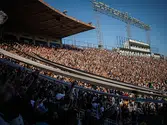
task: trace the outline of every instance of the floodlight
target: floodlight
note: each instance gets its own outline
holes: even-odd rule
[[[102,2],[98,2],[95,0],[92,2],[94,6],[94,10],[104,14],[104,13],[113,17],[122,21],[126,23],[132,24],[138,27],[146,30],[150,29],[150,27],[148,24],[146,29],[146,24],[145,24],[137,19],[134,18],[130,16],[129,15],[126,11],[125,13],[112,8],[111,8],[107,5]]]

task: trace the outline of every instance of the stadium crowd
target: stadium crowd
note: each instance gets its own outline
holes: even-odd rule
[[[112,52],[107,50],[102,50],[90,48],[88,49],[71,49],[67,49],[67,47],[61,48],[56,48],[58,49],[47,47],[37,46],[25,44],[21,44],[21,46],[16,44],[14,47],[24,52],[31,54],[31,53],[35,53],[39,55],[40,56],[52,61],[72,68],[78,69],[98,75],[102,76],[116,80],[145,87],[149,87],[155,89],[159,89],[165,91],[167,86],[166,84],[167,80],[167,61],[162,59],[156,59],[148,57],[130,56],[123,56],[116,52]]]
[[[90,84],[77,81],[74,82],[73,79],[71,79],[46,72],[41,70],[40,69],[40,73],[37,68],[30,66],[24,64],[16,61],[13,62],[24,67],[17,69],[7,65],[1,63],[0,68],[1,68],[0,81],[1,81],[0,86],[1,91],[0,95],[2,99],[0,105],[1,105],[0,114],[1,122],[5,124],[25,124],[29,125],[41,122],[49,124],[73,125],[77,124],[90,125],[95,124],[99,125],[104,124],[104,119],[105,121],[108,117],[111,123],[111,119],[116,123],[123,122],[121,123],[125,125],[136,124],[136,121],[142,121],[142,116],[153,114],[158,114],[162,111],[166,109],[162,103],[150,103],[136,102],[131,100],[123,99],[119,100],[119,99],[115,97],[97,94],[74,88],[75,83],[79,85],[92,90],[96,90],[113,94],[136,98],[138,97],[131,93],[123,92],[115,90],[105,88],[98,86],[93,86]],[[109,72],[108,67],[103,65],[106,64],[110,57],[113,63],[110,62],[108,63],[117,66],[115,60],[127,58],[121,56],[117,53],[104,50],[88,49],[83,50],[74,48],[70,49],[59,49],[44,47],[34,46],[26,44],[18,45],[20,44],[13,44],[12,47],[20,50],[30,54],[33,52],[41,56],[50,60],[64,65],[83,70],[89,72],[119,80],[118,77],[113,75],[113,70]],[[42,74],[51,76],[62,81],[67,81],[73,83],[70,85],[64,85],[52,80],[51,81],[43,77],[39,77],[39,73]],[[10,52],[20,54],[16,50],[12,49],[9,45],[1,44],[0,47]],[[34,71],[31,73],[24,69],[24,68],[28,68]],[[5,57],[1,54],[1,59],[9,59]],[[105,73],[102,74],[100,73],[106,69]],[[117,62],[120,67],[122,66]],[[132,57],[128,57],[132,60]],[[152,60],[153,61],[159,61],[157,60]],[[74,61],[76,64],[75,66]],[[100,66],[96,65],[99,64]]]
[[[166,111],[165,105],[154,103],[134,102],[136,101],[124,99],[125,100],[95,93],[90,91],[86,91],[81,89],[75,88],[76,81],[74,81],[70,84],[62,84],[62,83],[49,78],[43,77],[38,69],[29,70],[25,67],[21,67],[17,65],[17,61],[11,60],[10,63],[3,62],[3,58],[1,58],[0,67],[0,98],[0,125],[35,125],[48,125],[46,124],[53,125],[57,124],[60,125],[100,125],[104,124],[104,120],[107,118],[111,119],[117,123],[122,120],[123,125],[136,125],[138,121],[143,121],[142,116],[145,117],[149,115],[162,114]],[[115,94],[123,95],[123,93],[117,91]],[[8,58],[7,61],[9,62]]]

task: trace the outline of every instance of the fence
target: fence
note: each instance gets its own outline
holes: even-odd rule
[[[65,39],[62,41],[64,45],[71,45],[75,46],[79,48],[98,48],[98,44],[94,44],[89,42],[86,42],[78,41],[70,39]],[[111,46],[104,45],[103,48],[107,50],[111,50],[115,47]]]
[[[65,39],[61,42],[65,45],[72,45],[77,47],[80,48],[84,49],[85,48],[98,48],[98,44],[95,44],[87,42],[78,41],[70,39]],[[116,39],[117,39],[116,42],[116,47],[105,45],[103,47],[104,49],[112,51],[117,48],[127,48],[124,46],[125,42],[129,40],[128,38],[124,37],[117,36]],[[157,52],[158,54],[159,50],[159,49],[155,47],[151,47],[151,52]],[[163,59],[167,60],[167,55],[166,57],[165,55]]]

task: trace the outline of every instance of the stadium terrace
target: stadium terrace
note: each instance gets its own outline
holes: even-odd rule
[[[121,46],[112,50],[108,50],[102,47],[97,48],[89,47],[79,47],[76,45],[63,44],[62,38],[86,31],[96,29],[91,23],[85,23],[67,15],[67,11],[61,12],[50,6],[42,0],[12,0],[0,1],[0,77],[0,125],[167,125],[167,61],[158,54],[152,55],[149,43],[144,43],[130,38],[126,39],[118,38],[118,41],[124,41]],[[140,27],[146,30],[150,30],[149,26],[133,18],[131,23],[139,23]],[[123,13],[116,10],[112,9],[113,13],[121,16]],[[102,3],[93,3],[97,6],[109,7]]]

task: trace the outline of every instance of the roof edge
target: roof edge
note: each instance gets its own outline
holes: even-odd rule
[[[97,28],[96,27],[92,25],[86,23],[82,21],[76,19],[61,12],[48,4],[42,0],[37,0],[49,8],[57,13],[58,13],[63,16],[77,22],[87,26],[93,29]]]

